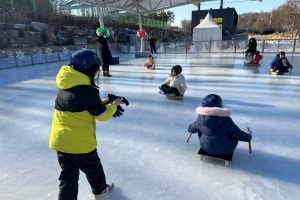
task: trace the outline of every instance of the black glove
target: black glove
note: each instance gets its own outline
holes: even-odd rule
[[[113,117],[116,117],[114,118],[119,117],[123,114],[124,110],[119,104],[117,107],[117,111],[113,114]]]
[[[115,100],[119,98],[123,98],[122,102],[125,103],[126,106],[130,105],[129,104],[128,100],[124,97],[118,96],[113,95],[115,94],[108,94],[109,102],[111,103],[115,101]]]

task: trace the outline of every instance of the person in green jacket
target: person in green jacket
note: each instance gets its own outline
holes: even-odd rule
[[[97,152],[96,127],[96,120],[103,121],[109,120],[113,116],[121,116],[123,111],[121,105],[123,98],[116,98],[112,100],[108,99],[100,100],[99,91],[93,80],[96,73],[99,69],[99,58],[93,51],[87,50],[81,50],[72,54],[69,65],[62,66],[56,77],[56,82],[59,89],[56,97],[50,137],[49,147],[57,151],[57,156],[61,171],[59,178],[60,182],[59,187],[59,200],[76,200],[78,193],[79,170],[85,173],[96,200],[101,199],[112,191],[114,184],[107,184],[105,175]]]

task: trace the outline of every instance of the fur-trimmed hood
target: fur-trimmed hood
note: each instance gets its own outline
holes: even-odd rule
[[[200,115],[211,116],[228,117],[232,114],[231,113],[230,110],[226,109],[227,108],[211,107],[197,107],[196,109],[196,113]]]
[[[196,113],[199,114],[198,120],[200,120],[206,127],[210,128],[214,128],[218,127],[226,121],[226,120],[231,114],[230,110],[226,109],[227,108],[211,107],[197,107],[196,109]]]

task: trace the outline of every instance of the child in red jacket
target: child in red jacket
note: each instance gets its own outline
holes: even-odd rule
[[[261,56],[259,51],[255,51],[254,55],[255,53],[255,55],[254,59],[249,62],[248,64],[259,64],[262,58],[263,58],[262,54]]]
[[[144,62],[144,67],[146,67],[148,69],[155,69],[155,62],[153,57],[150,53],[147,57],[147,59],[145,63]]]

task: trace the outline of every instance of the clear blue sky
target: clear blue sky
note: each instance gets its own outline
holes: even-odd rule
[[[227,8],[228,7],[232,8],[234,7],[239,15],[245,12],[258,12],[265,11],[269,12],[270,11],[274,8],[276,8],[282,5],[287,1],[285,0],[263,0],[262,2],[256,1],[234,0],[223,0],[223,8]],[[191,19],[191,11],[197,10],[198,9],[195,5],[191,4],[192,5],[183,6],[171,9],[170,10],[170,11],[174,11],[175,15],[175,22],[171,24],[173,25],[172,26],[176,25],[180,27],[182,18],[183,19]],[[206,10],[211,8],[214,9],[219,9],[220,5],[220,1],[218,0],[217,1],[213,1],[204,3],[201,3],[201,10]]]

